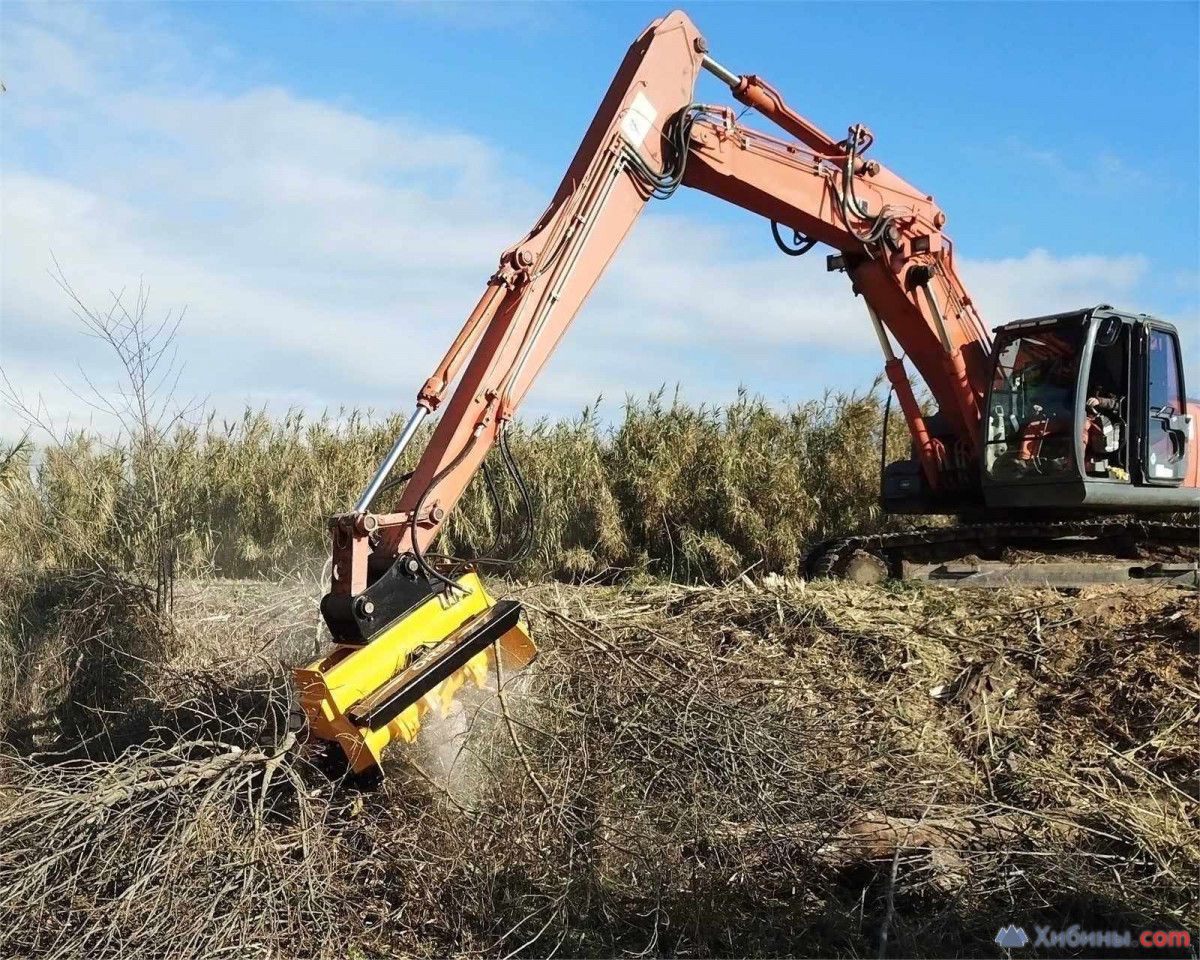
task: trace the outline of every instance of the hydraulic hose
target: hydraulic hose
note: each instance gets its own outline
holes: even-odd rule
[[[521,496],[525,515],[525,529],[520,546],[509,562],[515,565],[525,558],[532,549],[535,531],[535,519],[532,500],[522,475],[509,447],[506,428],[501,428],[499,442],[501,454]]]
[[[772,220],[771,225],[772,235],[777,246],[785,255],[796,257],[801,256],[808,252],[816,245],[817,241],[813,238],[806,236],[793,229],[795,247],[789,247],[782,238],[779,231],[779,224]]]
[[[473,448],[478,438],[478,433],[472,433],[464,447],[448,465],[433,477],[422,493],[413,510],[409,523],[412,552],[420,568],[429,578],[437,580],[449,588],[465,592],[470,592],[455,581],[443,575],[427,562],[422,552],[417,535],[417,524],[426,499],[432,490],[464,461]]]

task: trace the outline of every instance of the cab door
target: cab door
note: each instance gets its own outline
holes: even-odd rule
[[[1140,357],[1142,388],[1140,471],[1143,484],[1157,486],[1179,486],[1185,478],[1189,453],[1188,446],[1192,441],[1192,418],[1187,412],[1182,359],[1177,333],[1170,325],[1146,321],[1142,326]]]

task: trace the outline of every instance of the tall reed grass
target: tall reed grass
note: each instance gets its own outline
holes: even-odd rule
[[[848,530],[877,530],[889,524],[876,507],[884,406],[875,388],[778,409],[743,391],[728,406],[692,406],[662,394],[627,403],[618,422],[607,426],[593,408],[574,419],[514,424],[510,444],[532,493],[536,523],[531,553],[513,570],[518,576],[584,578],[620,572],[689,581],[724,579],[753,566],[762,572],[794,570],[807,545]],[[210,415],[198,423],[176,426],[155,449],[154,475],[138,447],[79,432],[52,446],[10,450],[0,473],[0,560],[52,570],[104,565],[133,570],[151,550],[143,511],[151,481],[172,534],[178,573],[227,577],[267,576],[311,563],[327,553],[325,519],[353,503],[401,426],[401,416],[373,418],[354,410],[312,419],[297,411],[275,419],[251,409],[232,422]],[[477,477],[444,529],[439,551],[468,558],[489,547],[497,532],[497,516],[483,481]],[[523,533],[520,497],[496,458],[495,468],[505,521],[499,552],[515,548]],[[902,456],[908,441],[904,425],[894,414],[889,436],[890,457]],[[412,467],[421,437],[400,469]]]

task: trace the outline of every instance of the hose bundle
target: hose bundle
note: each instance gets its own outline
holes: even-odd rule
[[[628,143],[623,144],[623,156],[637,180],[646,190],[648,197],[656,199],[666,199],[671,197],[682,181],[685,170],[692,128],[697,118],[706,112],[704,105],[693,102],[684,107],[669,120],[664,131],[666,143],[664,152],[662,172],[655,171],[634,147]]]

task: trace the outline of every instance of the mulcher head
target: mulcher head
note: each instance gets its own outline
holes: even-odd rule
[[[482,689],[498,655],[505,670],[519,671],[537,654],[522,616],[522,607],[515,600],[492,601],[476,573],[469,572],[456,580],[461,589],[433,593],[365,643],[339,643],[328,656],[294,672],[301,704],[313,738],[338,743],[355,773],[380,765],[381,751],[396,738],[412,744],[425,714],[434,709],[444,716],[461,687],[469,680]]]

